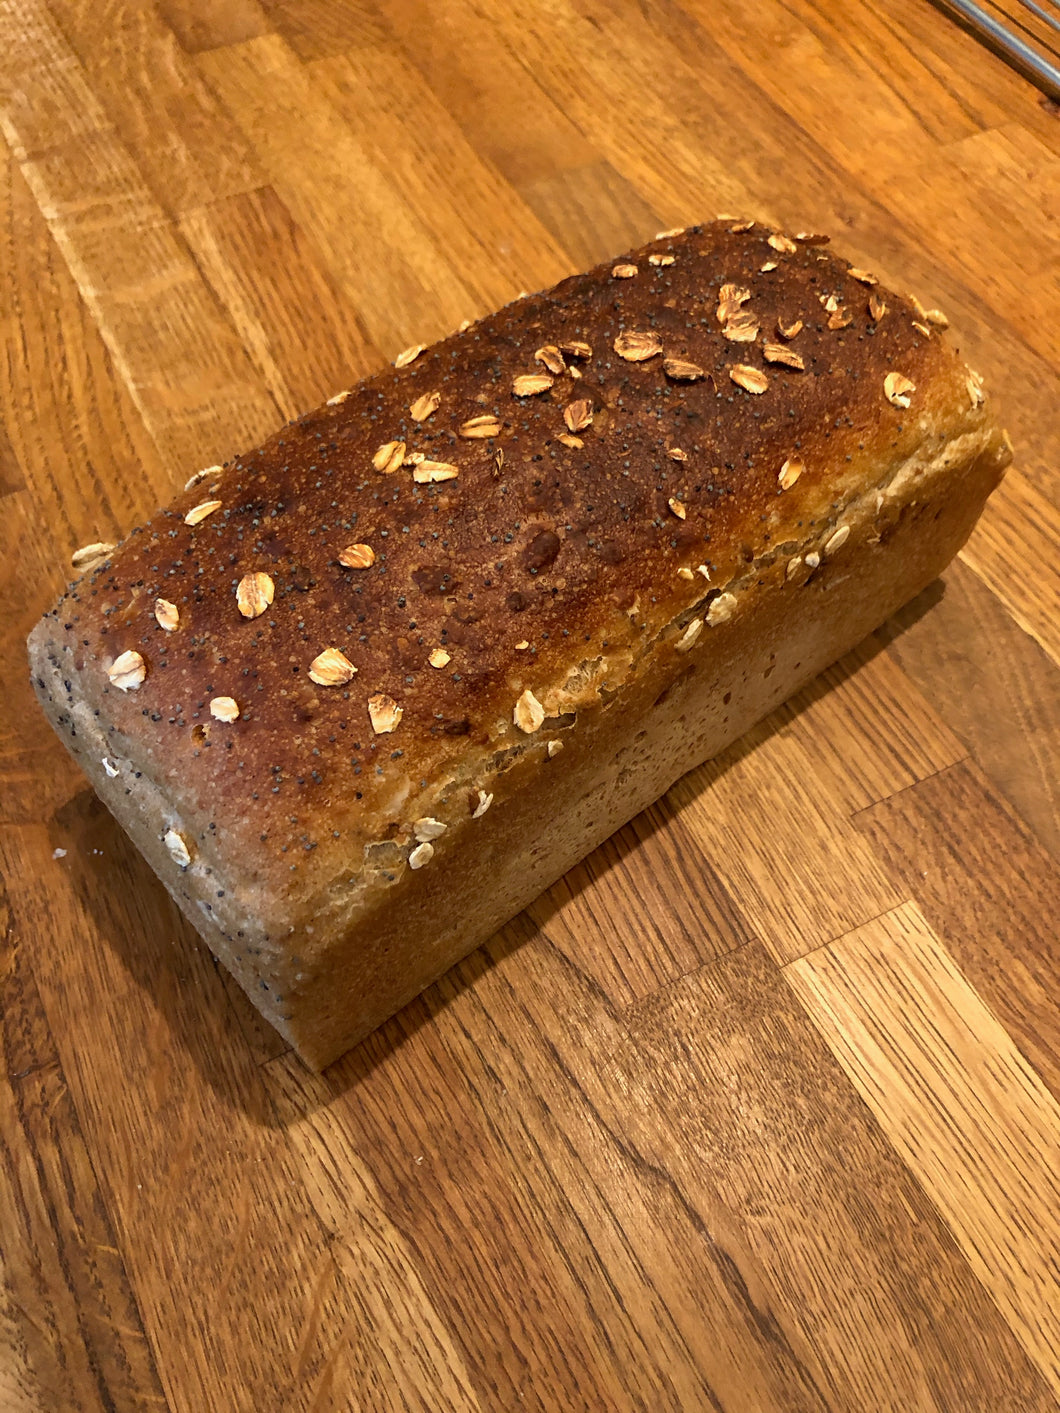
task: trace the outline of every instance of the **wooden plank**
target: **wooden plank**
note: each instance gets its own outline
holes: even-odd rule
[[[47,0],[47,10],[64,39],[68,54],[76,57],[82,81],[94,94],[123,148],[128,152],[157,205],[172,217],[198,205],[253,189],[263,183],[251,149],[232,118],[220,105],[153,6],[132,0],[109,0],[103,7],[94,0]],[[30,131],[22,127],[20,136],[28,151],[42,150]],[[32,26],[38,5],[31,3],[18,7]]]
[[[684,85],[675,85],[675,74],[685,67],[679,57],[660,63],[657,35],[650,44],[632,44],[629,28],[612,37],[603,24],[581,15],[563,0],[511,0],[491,17],[501,41],[519,54],[521,62],[534,74],[552,102],[563,108],[598,154],[632,185],[640,200],[657,213],[660,227],[689,224],[719,211],[739,211],[749,203],[749,171],[744,161],[735,161],[726,137],[737,121],[724,115],[714,96],[694,117],[707,116],[713,131],[698,130],[688,107]],[[709,193],[709,205],[704,209],[705,193]]]
[[[51,837],[40,825],[0,829],[0,861],[21,946],[33,945],[34,967],[50,1029],[105,1202],[159,1368],[161,1383],[173,1413],[237,1406],[302,1409],[338,1406],[338,1391],[327,1392],[355,1296],[344,1281],[329,1279],[335,1264],[300,1177],[297,1159],[276,1121],[250,1053],[231,1042],[232,1022],[211,959],[103,807],[86,790],[59,813]],[[60,869],[48,862],[57,841],[68,850]]]
[[[186,53],[192,54],[243,42],[267,33],[270,27],[268,19],[257,0],[225,0],[220,6],[213,0],[155,0],[155,7],[164,22],[173,33]]]
[[[270,187],[205,205],[187,213],[180,222],[180,231],[231,322],[260,377],[284,417],[293,418],[377,369],[383,360],[362,331],[356,311],[331,278],[321,253],[294,221],[283,202]]]
[[[987,47],[953,15],[942,25],[934,9],[915,0],[903,0],[891,10],[892,20],[888,48],[898,39],[904,46],[926,56],[924,60],[933,78],[966,104],[974,106],[984,126],[995,126],[1017,120],[1060,155],[1060,132],[1055,121],[1055,107],[1044,94]],[[992,0],[991,12],[1017,27],[1038,24],[1024,0]],[[859,7],[870,4],[872,0],[859,0],[859,4],[843,8],[855,25],[860,18]],[[1054,30],[1050,37],[1054,48],[1057,37]]]
[[[4,1408],[91,1410],[119,1407],[162,1408],[165,1404],[155,1364],[81,1127],[59,1061],[32,969],[31,943],[11,915],[4,878],[0,875],[0,1405]],[[1,1352],[7,1343],[17,1361],[6,1366]],[[42,875],[55,875],[63,865],[53,860]]]
[[[152,440],[130,395],[121,385],[113,361],[20,170],[4,148],[0,155],[0,386],[6,435],[34,508],[48,531],[46,562],[54,562],[59,572],[51,582],[59,587],[73,549],[91,540],[115,540],[175,489],[175,475]]]
[[[446,251],[438,249],[414,214],[413,196],[392,184],[387,163],[379,163],[354,135],[312,78],[279,37],[270,35],[198,56],[196,62],[252,141],[270,182],[299,225],[322,250],[331,272],[359,312],[371,342],[391,358],[411,343],[428,341],[451,331],[476,305],[467,281],[474,278],[472,271],[455,272]],[[304,161],[307,148],[315,154],[312,163]]]
[[[336,1376],[336,1391],[356,1389],[360,1402],[374,1410],[422,1410],[426,1413],[473,1413],[481,1407],[452,1334],[425,1289],[416,1255],[401,1230],[391,1222],[369,1171],[353,1145],[332,1085],[324,1078],[309,1074],[293,1056],[270,1063],[266,1076],[282,1122],[287,1125],[302,1166],[313,1205],[330,1237],[332,1256],[356,1296],[344,1334],[345,1371],[341,1380]]]
[[[459,125],[473,149],[524,194],[540,182],[549,182],[571,172],[571,186],[578,187],[576,172],[591,171],[600,156],[568,112],[565,95],[555,98],[546,91],[543,72],[527,62],[522,41],[501,32],[496,11],[486,18],[479,8],[462,0],[451,0],[443,7],[422,5],[419,0],[377,0],[377,8],[417,71],[415,91],[426,85],[439,103]],[[628,243],[620,241],[606,252],[611,255]],[[591,185],[586,193],[586,206],[591,202]]]
[[[25,637],[38,617],[49,605],[64,576],[60,561],[51,558],[51,543],[44,518],[31,513],[28,494],[20,491],[6,500],[0,522],[0,593],[6,596],[7,608],[0,631],[0,645],[11,668],[5,672],[3,702],[0,708],[0,821],[5,823],[40,818],[79,788],[83,777],[56,739],[35,700],[26,665]]]
[[[375,0],[259,0],[271,24],[301,60],[308,61],[387,43],[389,35]]]
[[[48,1065],[13,1083],[0,1078],[0,1241],[10,1305],[21,1313],[19,1326],[29,1363],[41,1389],[41,1405],[78,1413],[122,1407],[165,1409],[167,1405],[125,1268],[62,1071],[57,1065]]]
[[[521,185],[521,195],[540,221],[569,254],[572,264],[579,268],[589,268],[641,243],[655,234],[660,226],[656,215],[625,178],[619,175],[608,161],[596,161],[577,168],[566,168]]]
[[[915,905],[909,903],[786,968],[789,983],[896,1148],[947,1221],[967,1261],[1056,1395],[1060,1397],[1060,1306],[1056,1298],[1060,1251],[1060,1106],[950,956]]]
[[[1056,1096],[1060,1099],[1060,1016],[1056,1003],[1056,978],[1060,971],[1060,949],[1055,920],[1060,914],[1060,883],[1055,860],[1014,816],[975,764],[967,761],[857,816],[855,822],[898,887],[914,899],[934,930],[943,940],[967,979]]]
[[[622,1131],[648,1164],[666,1172],[687,1203],[712,1223],[719,1207],[728,1217],[717,1236],[736,1258],[756,1271],[755,1296],[801,1356],[832,1410],[923,1410],[1051,1408],[1049,1393],[960,1254],[945,1226],[795,1002],[762,947],[752,944],[699,970],[640,1006],[630,1025],[635,1057],[617,1056],[613,1082],[626,1099]]]
[[[25,637],[41,613],[52,604],[72,573],[69,556],[78,545],[101,540],[114,541],[173,491],[172,478],[130,398],[121,387],[101,337],[16,165],[2,148],[0,156],[0,403],[4,408],[5,436],[24,488],[5,495],[0,527],[0,588],[5,610],[0,628],[0,646],[9,665],[0,717],[0,820],[39,818],[71,793],[80,777],[35,705],[25,669]]]
[[[1060,240],[1039,215],[1042,211],[1060,212],[1060,158],[1019,125],[1013,125],[974,135],[946,150],[944,163],[934,157],[920,162],[904,158],[886,178],[887,203],[911,229],[920,232],[941,261],[958,266],[966,257],[969,228],[977,230],[976,272],[978,285],[985,302],[1055,368],[1060,366],[1060,335],[1052,319],[1042,318],[1040,306],[1025,297],[1028,289],[1055,287]],[[1001,208],[1016,228],[1036,230],[1034,239],[1013,241],[1000,231],[994,215]]]
[[[958,561],[948,568],[945,578],[897,615],[875,635],[912,681],[993,783],[1014,806],[1041,843],[1060,859],[1060,781],[1055,765],[1060,756],[1060,670],[1033,639],[1018,626],[996,597],[967,566]]]
[[[862,839],[836,806],[809,741],[778,731],[773,716],[750,731],[730,749],[683,778],[669,791],[668,799],[752,929],[779,962],[788,961],[895,906],[901,899]]]
[[[1060,509],[1025,480],[1016,469],[1011,471],[991,498],[983,516],[961,554],[962,560],[971,567],[1004,605],[1016,622],[1039,643],[1054,663],[1060,664]]]
[[[756,84],[785,69],[799,77],[797,82],[771,84],[769,96],[848,171],[875,175],[886,154],[908,154],[910,158],[981,131],[985,116],[976,110],[975,94],[966,96],[938,84],[929,53],[892,41],[898,6],[885,11],[858,1],[842,9],[804,0],[786,6],[774,0],[751,0],[746,6],[731,0],[681,0],[681,8],[696,19],[704,42],[718,44]],[[931,85],[932,103],[922,102],[924,85]]]
[[[777,711],[773,719],[780,731],[793,734],[814,757],[816,782],[847,815],[885,798],[961,759],[968,750],[900,668],[880,651],[879,643],[870,638],[829,668]]]
[[[470,313],[477,316],[513,299],[521,290],[546,288],[574,270],[567,256],[503,177],[478,155],[457,124],[428,88],[418,87],[418,72],[403,58],[383,48],[352,51],[342,57],[309,65],[312,86],[326,97],[378,169],[385,170],[392,188],[402,192],[422,230],[471,292],[474,303]],[[408,102],[408,93],[416,92],[416,102]]]
[[[25,483],[22,470],[6,429],[0,424],[0,499],[22,489]]]
[[[278,421],[276,411],[184,247],[175,235],[115,132],[107,125],[81,65],[38,0],[29,0],[16,17],[11,9],[0,11],[0,106],[5,132],[30,188],[98,326],[115,365],[156,442],[175,463],[193,467],[225,458],[237,444],[254,444]],[[36,85],[55,92],[46,146],[41,146],[36,110],[24,103],[25,90]]]
[[[0,1405],[9,1413],[45,1413],[45,1403],[39,1380],[29,1364],[24,1334],[12,1294],[0,1268]]]
[[[640,814],[532,904],[527,916],[547,934],[551,945],[594,981],[613,1008],[620,1011],[709,960],[741,946],[751,938],[738,908],[700,852],[695,838],[664,800]]]
[[[829,1406],[775,1315],[758,1268],[729,1233],[735,1222],[714,1203],[690,1204],[664,1164],[648,1164],[628,1143],[625,1078],[607,1065],[624,1036],[597,989],[521,920],[461,965],[331,1070],[330,1122],[339,1125],[374,1180],[389,1220],[405,1234],[429,1297],[454,1335],[483,1408],[654,1410],[753,1408],[759,1413],[821,1413]]]

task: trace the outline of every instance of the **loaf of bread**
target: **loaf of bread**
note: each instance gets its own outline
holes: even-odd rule
[[[784,235],[732,218],[660,236],[637,252],[512,304],[429,348],[409,348],[387,369],[281,430],[256,451],[193,475],[182,495],[119,545],[89,548],[98,561],[30,636],[31,675],[44,709],[102,797],[211,948],[309,1065],[324,1067],[440,975],[687,770],[720,750],[929,583],[959,549],[1011,455],[976,376],[948,343],[945,318],[831,254],[822,235]]]

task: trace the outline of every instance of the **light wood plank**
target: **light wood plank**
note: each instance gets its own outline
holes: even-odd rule
[[[1060,1011],[1056,1003],[1056,978],[1060,973],[1060,942],[1055,921],[1060,915],[1060,877],[1055,860],[1025,828],[973,762],[965,762],[856,816],[855,823],[898,888],[914,899],[965,975],[1054,1094],[1060,1100]]]
[[[390,358],[413,342],[425,342],[449,332],[476,307],[472,270],[456,273],[447,254],[429,235],[415,213],[415,194],[393,186],[387,169],[357,137],[281,39],[272,35],[198,56],[197,62],[253,142],[271,183],[297,220],[324,252],[330,269],[359,311],[370,340]],[[307,143],[316,154],[313,164],[303,160]]]
[[[179,228],[281,413],[289,420],[314,407],[338,390],[350,386],[379,367],[384,360],[364,335],[356,310],[331,279],[322,254],[295,222],[273,189],[266,187],[188,211]]]
[[[71,54],[77,57],[80,78],[96,97],[120,144],[130,155],[159,208],[174,217],[211,200],[220,200],[263,184],[250,147],[161,18],[156,7],[133,0],[48,0],[47,9]],[[28,151],[41,151],[49,146],[23,127],[20,134]],[[34,6],[19,6],[29,19]]]
[[[173,463],[194,467],[225,458],[235,445],[256,443],[278,421],[276,411],[188,254],[152,196],[116,133],[107,125],[80,63],[38,0],[30,0],[17,11],[0,10],[0,122],[30,188],[98,326],[115,365],[153,437]],[[34,112],[23,103],[25,84],[53,89],[58,95],[46,146],[40,147]]]
[[[960,558],[978,574],[1021,627],[1039,643],[1055,664],[1060,664],[1060,510],[1013,469],[994,493],[980,522],[962,552]]]
[[[786,968],[788,981],[893,1143],[943,1214],[971,1266],[1054,1391],[1060,1397],[1060,1304],[1056,1299],[1060,1261],[1060,1106],[956,965],[914,904],[905,905]]]
[[[78,545],[101,540],[114,541],[173,492],[172,476],[120,382],[100,334],[17,167],[4,148],[0,156],[0,398],[4,409],[5,439],[15,463],[9,475],[24,487],[5,495],[0,523],[0,591],[5,609],[0,629],[0,646],[10,667],[5,682],[8,710],[0,716],[0,818],[10,821],[38,818],[77,789],[79,773],[56,743],[37,707],[24,668],[26,635],[73,575],[69,556]]]

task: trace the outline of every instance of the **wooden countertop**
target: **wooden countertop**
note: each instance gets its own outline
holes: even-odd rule
[[[11,1413],[77,1410],[470,1410],[986,1411],[1060,1409],[1060,407],[1059,113],[924,0],[153,0],[14,0],[0,7],[0,404],[0,570],[5,692],[0,718],[0,1014],[0,1407]],[[948,312],[957,339],[1005,411],[1018,459],[958,563],[897,619],[716,762],[695,773],[326,1076],[308,1075],[259,1023],[79,777],[34,706],[24,673],[24,635],[61,589],[76,545],[119,538],[197,468],[238,450],[398,351],[652,234],[725,209],[834,234],[843,253]]]

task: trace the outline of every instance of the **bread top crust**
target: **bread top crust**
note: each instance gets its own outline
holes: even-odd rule
[[[110,726],[118,751],[168,785],[192,855],[237,857],[243,874],[296,905],[383,840],[407,854],[421,842],[413,823],[441,811],[448,826],[471,818],[498,753],[532,742],[545,752],[555,714],[576,710],[616,687],[643,645],[696,612],[760,557],[833,533],[844,503],[870,482],[882,482],[918,448],[982,426],[988,416],[965,367],[915,302],[884,290],[823,247],[823,237],[787,239],[756,225],[721,221],[665,237],[485,318],[283,428],[260,448],[203,477],[70,589],[39,632],[72,663],[79,692]],[[275,596],[256,618],[242,615],[236,589],[248,574],[269,575]],[[141,655],[144,681],[123,692],[109,672],[123,653]],[[177,627],[166,632],[155,613],[159,598],[176,610]],[[237,720],[211,715],[212,700],[234,700]]]

